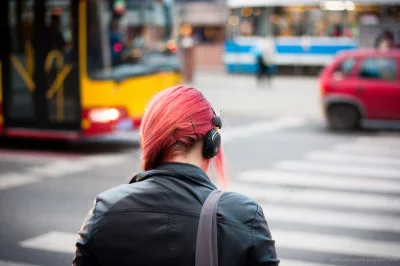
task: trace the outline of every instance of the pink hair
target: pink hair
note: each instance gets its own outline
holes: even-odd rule
[[[179,86],[170,88],[162,91],[155,96],[150,102],[144,115],[140,128],[140,139],[142,151],[141,164],[142,170],[146,171],[156,168],[163,163],[171,160],[174,155],[180,152],[188,152],[198,140],[203,140],[208,131],[215,127],[212,121],[214,114],[209,103],[205,98],[200,91],[188,86]],[[222,146],[215,158],[206,161],[206,170],[212,160],[219,179],[226,186],[226,180],[224,170],[223,150]]]

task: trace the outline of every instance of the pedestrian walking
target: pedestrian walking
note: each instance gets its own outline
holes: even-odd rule
[[[274,59],[275,49],[274,42],[271,40],[267,39],[262,41],[259,49],[257,50],[256,55],[258,68],[257,77],[257,83],[259,86],[266,77],[268,85],[271,86],[272,84],[272,79],[274,67]]]
[[[395,48],[394,36],[393,33],[388,30],[384,30],[377,39],[375,45],[376,48],[382,51],[387,51],[387,50]]]
[[[257,203],[238,193],[220,191],[207,175],[210,165],[215,168],[221,184],[227,184],[224,169],[223,149],[221,145],[221,132],[222,122],[219,114],[214,111],[210,104],[197,89],[186,86],[180,86],[167,89],[156,95],[150,102],[144,115],[140,129],[141,161],[142,172],[134,176],[130,182],[110,189],[98,195],[79,232],[73,265],[77,266],[100,265],[123,265],[148,266],[156,265],[215,266],[217,261],[219,266],[253,265],[279,265],[275,245],[261,207]],[[205,214],[213,212],[212,227],[207,222]],[[209,234],[214,237],[210,245],[203,241]],[[213,263],[207,260],[209,255],[214,257]],[[206,207],[213,206],[217,203],[215,211]]]

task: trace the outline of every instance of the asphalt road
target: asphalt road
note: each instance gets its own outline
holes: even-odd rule
[[[281,265],[295,266],[306,265],[400,265],[400,132],[393,130],[369,130],[352,133],[333,133],[326,130],[321,123],[300,118],[286,117],[267,119],[243,117],[229,117],[222,132],[224,141],[229,179],[229,190],[241,192],[255,199],[262,205],[273,236],[276,242],[278,256],[282,261]],[[139,171],[139,150],[133,134],[122,134],[118,137],[75,143],[1,140],[0,153],[0,265],[35,265],[48,266],[71,265],[76,234],[96,195],[109,188],[128,181],[130,177]]]

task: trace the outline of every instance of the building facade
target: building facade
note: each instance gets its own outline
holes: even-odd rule
[[[226,16],[227,15],[226,0],[175,0],[175,21],[177,29],[176,32],[189,31],[196,45],[195,48],[195,65],[201,67],[223,67],[223,62],[222,58],[223,54],[223,46]]]

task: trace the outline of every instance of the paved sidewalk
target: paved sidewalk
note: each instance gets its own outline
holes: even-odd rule
[[[271,87],[266,83],[260,86],[257,85],[255,77],[251,75],[228,74],[222,71],[216,70],[202,70],[197,72],[193,84],[197,88],[201,90],[204,94],[212,103],[215,109],[221,109],[225,115],[247,115],[271,118],[282,116],[289,116],[300,117],[313,120],[318,120],[322,119],[321,109],[319,101],[317,79],[312,77],[286,76],[279,76],[274,78]]]

